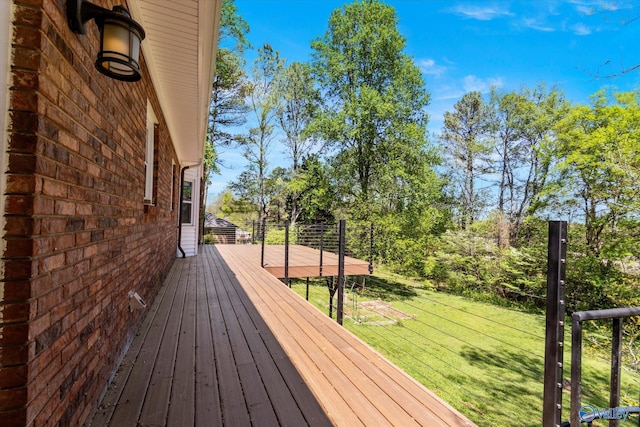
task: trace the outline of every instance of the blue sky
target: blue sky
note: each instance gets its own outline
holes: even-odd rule
[[[441,130],[443,112],[452,110],[454,104],[468,91],[488,92],[492,85],[508,91],[523,87],[533,87],[542,82],[549,86],[555,85],[564,91],[567,99],[575,103],[588,103],[590,95],[604,87],[625,91],[640,89],[640,69],[624,74],[624,70],[640,64],[640,0],[558,0],[554,1],[538,0],[522,1],[388,0],[384,3],[395,7],[399,21],[398,29],[406,39],[406,51],[422,71],[427,88],[431,95],[429,132],[436,133]],[[239,12],[250,25],[249,39],[255,49],[267,42],[289,62],[309,60],[311,52],[310,42],[325,33],[331,12],[349,2],[330,0],[234,0]],[[231,150],[220,154],[231,168],[224,168],[221,175],[213,176],[209,201],[243,170],[244,162],[238,152]],[[274,164],[285,161],[281,149],[275,146],[271,153]],[[248,51],[247,57],[251,62],[254,53]]]

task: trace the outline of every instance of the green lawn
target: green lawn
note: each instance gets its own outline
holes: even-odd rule
[[[540,315],[529,314],[418,287],[405,280],[375,278],[367,281],[365,292],[346,293],[344,326],[375,348],[450,404],[481,426],[541,426],[543,386],[545,318]],[[607,356],[592,352],[583,356],[583,403],[608,409],[609,374],[610,370]],[[640,376],[626,368],[622,376],[623,405],[637,405],[640,388]],[[309,301],[328,314],[328,290],[324,282],[311,282]],[[570,378],[570,322],[567,321],[564,377]],[[569,419],[569,391],[565,391],[563,418]],[[304,297],[306,290],[305,282],[293,283],[293,289]],[[620,425],[637,425],[638,419],[634,419]],[[589,351],[586,338],[582,347]]]

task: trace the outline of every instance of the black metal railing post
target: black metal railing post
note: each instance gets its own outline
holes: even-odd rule
[[[284,272],[284,281],[290,288],[291,286],[289,279],[289,233],[290,223],[288,219],[285,223],[285,249]]]
[[[547,282],[545,357],[544,391],[543,400],[543,427],[557,427],[562,424],[562,420],[563,348],[564,344],[565,292],[566,260],[567,226],[566,221],[549,221]],[[576,386],[572,384],[572,388]]]
[[[571,383],[570,406],[570,423],[577,426],[581,426],[580,412],[581,387],[582,337],[582,325],[580,320],[576,316],[572,316],[572,330],[571,334],[572,338],[571,369]]]
[[[623,318],[616,318],[612,320],[613,324],[612,331],[613,335],[612,340],[612,355],[611,366],[610,389],[610,408],[617,408],[620,403],[620,390],[621,384],[620,380],[622,361],[622,330]],[[609,421],[609,427],[619,427],[619,419],[614,419]]]
[[[337,315],[337,322],[341,325],[343,324],[344,286],[344,268],[345,246],[345,236],[346,220],[340,220],[339,225],[339,249],[338,272],[338,285]]]
[[[262,219],[261,240],[261,267],[264,268],[265,245],[265,237],[266,221],[266,217]]]
[[[323,275],[323,245],[324,227],[324,223],[320,223],[320,248],[319,246],[320,253],[319,258],[320,256],[319,263],[319,276],[322,277]]]
[[[370,225],[370,242],[369,263],[368,270],[370,274],[373,274],[373,269],[374,271],[373,264],[374,243],[374,225],[372,222]]]

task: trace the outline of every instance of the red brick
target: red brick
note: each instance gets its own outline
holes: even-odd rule
[[[6,185],[6,190],[8,194],[14,193],[21,194],[33,194],[35,191],[35,177],[32,175],[8,175]]]
[[[23,302],[21,303],[6,303],[2,305],[3,319],[4,322],[24,322],[28,321],[31,317],[32,311],[32,307],[30,303]]]
[[[33,196],[21,195],[8,195],[6,199],[5,213],[9,214],[18,215],[33,215],[33,206],[34,200]]]
[[[58,218],[52,217],[54,218],[42,218],[42,234],[52,234],[61,233],[65,231],[67,222],[65,218]]]
[[[32,91],[17,91],[15,90],[10,92],[11,96],[12,109],[15,111],[25,111],[30,112],[37,111],[38,107],[38,98],[36,93]]]
[[[23,344],[28,336],[29,325],[25,323],[20,324],[5,324],[0,327],[0,346],[17,345]]]
[[[13,49],[14,54],[14,58],[13,63],[16,67],[29,70],[38,70],[40,65],[41,55],[39,51],[31,49],[18,46]]]
[[[4,292],[0,296],[5,301],[23,300],[29,298],[31,294],[31,283],[28,281],[13,281],[11,282],[6,282],[3,284]]]
[[[45,258],[39,261],[39,273],[42,274],[47,273],[53,270],[60,268],[65,265],[65,254],[58,254],[56,255],[52,255]]]
[[[0,389],[5,389],[12,388],[23,387],[27,384],[28,380],[28,371],[26,365],[20,365],[18,366],[4,367],[0,367]]]
[[[18,258],[29,257],[33,255],[33,241],[29,239],[7,239],[6,242],[6,246],[4,254],[4,258]]]
[[[24,26],[31,27],[40,28],[42,21],[42,13],[39,8],[29,7],[24,7],[21,3],[26,3],[23,1],[16,2],[14,18],[14,23],[18,26]]]
[[[29,354],[27,345],[12,345],[2,347],[2,361],[5,366],[15,366],[27,364],[28,360]]]
[[[31,278],[33,274],[32,262],[28,260],[12,259],[8,259],[5,263],[5,280],[10,281],[14,281],[25,280]]]

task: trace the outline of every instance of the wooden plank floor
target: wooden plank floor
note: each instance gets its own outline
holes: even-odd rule
[[[338,255],[327,251],[322,251],[322,267],[320,263],[321,254],[319,250],[307,246],[299,245],[289,245],[289,257],[288,278],[296,278],[330,276],[338,276]],[[265,245],[264,268],[276,277],[281,278],[285,277],[285,245]],[[369,275],[369,262],[345,256],[344,270],[346,276],[357,275]],[[261,245],[247,245],[246,248],[245,256],[260,260],[261,254]]]
[[[301,298],[260,266],[259,251],[257,257],[243,245],[202,246],[198,257],[177,260],[148,313],[117,374],[92,422],[93,426],[216,426],[337,425],[341,426],[374,425],[472,426],[471,422],[368,346]]]

